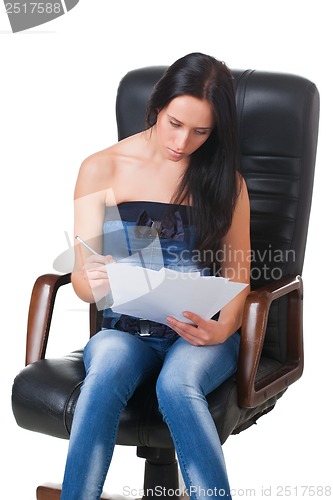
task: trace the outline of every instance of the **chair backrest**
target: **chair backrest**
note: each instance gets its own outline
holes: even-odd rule
[[[251,285],[253,290],[267,283],[287,275],[297,276],[302,273],[311,202],[317,142],[319,115],[319,94],[315,85],[305,78],[296,75],[248,70],[233,70],[236,96],[242,164],[241,169],[248,187],[251,206],[251,240],[252,250]],[[137,69],[129,72],[120,83],[117,96],[116,111],[119,140],[145,129],[146,104],[154,86],[167,68],[162,66]],[[265,355],[281,361],[285,360],[286,346],[284,332],[287,319],[286,309],[288,304],[283,300],[277,300],[271,309],[264,350]]]

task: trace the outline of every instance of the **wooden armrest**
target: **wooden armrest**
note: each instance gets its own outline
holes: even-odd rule
[[[302,308],[303,298],[303,288],[301,276],[296,277],[286,277],[250,293],[246,301],[242,328],[239,361],[237,375],[238,402],[241,407],[252,408],[257,406],[284,390],[302,376],[304,360],[303,349]],[[259,382],[255,381],[263,346],[270,307],[273,301],[285,295],[288,296],[287,350],[287,361],[273,373],[263,378]]]
[[[47,344],[56,295],[59,288],[71,282],[71,273],[63,275],[47,274],[39,277],[36,281],[33,288],[30,303],[28,318],[27,334],[26,353],[26,365],[44,358]]]
[[[39,277],[36,281],[33,288],[29,307],[27,333],[26,352],[26,365],[44,358],[46,350],[51,323],[55,301],[58,289],[62,286],[71,283],[71,273],[63,275],[46,274]],[[98,324],[98,311],[95,303],[90,304],[90,337],[96,333]]]

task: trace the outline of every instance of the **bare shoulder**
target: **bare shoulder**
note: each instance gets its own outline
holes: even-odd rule
[[[118,167],[131,162],[135,156],[136,146],[137,140],[136,136],[132,136],[107,148],[92,154],[84,159],[80,167],[76,185],[76,197],[107,190],[112,186],[117,173]]]
[[[113,153],[112,153],[114,146],[95,153],[91,155],[84,159],[80,167],[78,178],[78,183],[85,185],[87,189],[94,191],[98,188],[100,188],[108,178],[112,175]]]

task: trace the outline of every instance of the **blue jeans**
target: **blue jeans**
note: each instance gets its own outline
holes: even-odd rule
[[[138,385],[154,374],[158,374],[156,388],[160,410],[171,432],[181,470],[188,493],[192,500],[230,497],[230,489],[222,450],[216,428],[208,408],[205,396],[233,374],[236,370],[239,346],[239,336],[236,332],[225,343],[211,346],[193,346],[182,338],[170,339],[140,336],[114,330],[103,330],[90,339],[84,351],[84,361],[86,369],[86,376],[75,411],[70,440],[61,498],[63,500],[96,500],[100,498],[114,449],[120,414]]]

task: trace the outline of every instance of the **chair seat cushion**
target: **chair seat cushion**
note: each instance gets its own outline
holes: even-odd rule
[[[69,438],[75,407],[85,375],[81,349],[61,358],[40,360],[27,366],[18,374],[14,381],[12,395],[12,402],[13,412],[18,425],[26,429],[65,439]],[[117,444],[163,448],[173,447],[172,439],[159,411],[155,390],[155,380],[151,380],[137,389],[121,415]],[[237,403],[237,395],[236,378],[232,377],[208,395],[207,400],[222,443],[226,440],[231,433],[237,433],[251,425],[261,416],[272,408],[281,394],[273,398],[262,405],[253,409],[240,408]],[[260,365],[258,376],[262,376],[277,368],[278,362],[263,358]]]

